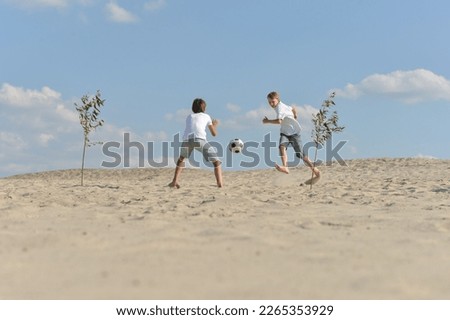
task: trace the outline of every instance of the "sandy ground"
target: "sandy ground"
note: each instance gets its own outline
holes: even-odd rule
[[[299,185],[311,175],[305,167],[294,168],[288,175],[269,170],[224,173],[225,188],[216,188],[212,170],[185,170],[181,178],[182,188],[174,191],[166,186],[172,179],[173,169],[88,170],[86,174],[85,187],[79,186],[79,170],[46,172],[0,179],[0,299],[450,299],[450,161],[419,159],[369,159],[348,161],[348,167],[337,165],[322,167],[323,179],[311,189]]]

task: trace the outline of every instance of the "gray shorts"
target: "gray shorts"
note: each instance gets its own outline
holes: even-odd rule
[[[283,146],[287,149],[288,146],[291,145],[293,146],[295,153],[298,158],[303,159],[304,155],[302,149],[302,145],[301,138],[299,134],[290,135],[286,135],[282,133],[280,135],[280,140],[278,145]]]
[[[190,139],[182,142],[181,150],[180,153],[180,157],[189,158],[191,154],[194,149],[201,151],[205,160],[211,162],[215,162],[219,160],[219,158],[217,155],[216,149],[207,142],[206,140],[198,138]]]

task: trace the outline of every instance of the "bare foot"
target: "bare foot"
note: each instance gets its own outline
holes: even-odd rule
[[[177,183],[173,182],[171,182],[168,186],[172,188],[174,188],[179,189],[180,187],[181,186]]]
[[[289,174],[289,170],[288,168],[284,166],[280,166],[277,164],[276,163],[275,167],[278,171],[284,173]]]
[[[305,185],[312,185],[316,183],[320,180],[321,174],[319,170],[315,167],[313,168],[311,168],[313,172],[313,177],[304,182]]]
[[[315,167],[315,168],[312,169],[314,174],[316,178],[320,178],[320,174],[321,175],[319,170]]]

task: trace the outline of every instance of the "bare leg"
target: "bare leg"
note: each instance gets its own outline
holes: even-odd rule
[[[223,185],[222,171],[221,166],[221,162],[218,160],[213,163],[214,165],[214,173],[216,178],[217,184],[217,185],[220,189]]]
[[[286,147],[282,145],[279,147],[282,164],[282,166],[279,166],[277,163],[275,166],[276,169],[281,172],[288,174],[289,172],[289,170],[287,166],[287,158]]]
[[[311,169],[313,173],[316,178],[320,178],[320,171],[315,167],[314,166],[310,159],[306,156],[304,156],[303,160],[306,165]]]
[[[182,157],[180,157],[177,162],[173,180],[169,185],[169,187],[175,188],[179,189],[180,188],[179,181],[178,183],[180,175],[184,166],[184,158]]]

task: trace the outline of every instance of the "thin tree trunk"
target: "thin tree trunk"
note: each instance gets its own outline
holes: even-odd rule
[[[84,168],[85,158],[87,142],[87,140],[85,137],[84,142],[83,151],[82,160],[81,177],[81,186],[85,185],[84,184]]]
[[[316,163],[318,151],[318,144],[316,143],[315,153],[312,170],[311,179],[310,190],[312,190],[314,174],[314,171]]]

